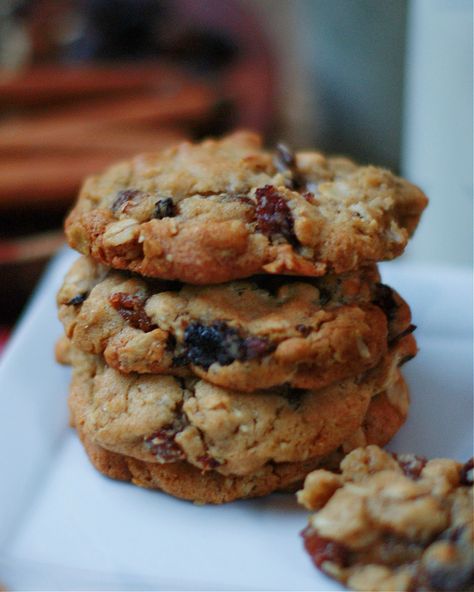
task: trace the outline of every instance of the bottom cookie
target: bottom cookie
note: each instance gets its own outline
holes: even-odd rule
[[[79,427],[78,432],[85,449],[92,463],[99,472],[108,477],[119,480],[128,481],[142,487],[161,490],[176,497],[200,503],[220,504],[239,499],[258,497],[277,491],[294,491],[299,487],[308,473],[320,467],[336,468],[345,451],[357,445],[375,444],[383,446],[390,440],[404,423],[408,406],[408,391],[401,374],[393,386],[375,397],[371,402],[363,425],[354,436],[354,442],[347,441],[342,448],[326,456],[293,463],[269,463],[257,472],[246,476],[223,475],[215,471],[202,472],[194,466],[186,462],[169,463],[164,464],[141,461],[131,457],[106,450],[93,442]]]
[[[322,466],[321,459],[313,459],[298,463],[270,463],[254,474],[245,476],[225,476],[215,471],[202,472],[191,464],[183,462],[164,464],[146,462],[108,451],[96,445],[84,435],[81,439],[88,455],[95,468],[105,475],[114,479],[129,481],[144,488],[157,489],[176,497],[200,503],[220,504],[239,499],[263,496],[275,491],[293,491],[297,489],[306,475],[311,471]],[[337,458],[335,454],[333,459],[327,458],[331,466],[337,465]]]

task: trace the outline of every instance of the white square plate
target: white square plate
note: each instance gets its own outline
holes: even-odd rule
[[[292,495],[278,495],[219,506],[203,507],[102,477],[90,465],[74,433],[67,426],[66,398],[69,370],[54,363],[53,346],[61,331],[55,309],[55,293],[65,272],[76,255],[65,249],[51,265],[8,347],[0,365],[0,581],[11,590],[154,590],[340,590],[340,586],[318,573],[303,550],[299,533],[306,524],[307,513],[298,507]],[[383,265],[384,281],[395,287],[411,304],[420,353],[404,370],[413,394],[410,418],[390,447],[397,451],[464,459],[472,454],[472,279],[469,270],[409,267],[403,261]]]

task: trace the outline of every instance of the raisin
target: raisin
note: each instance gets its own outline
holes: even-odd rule
[[[125,205],[131,201],[135,202],[142,198],[144,194],[142,191],[134,189],[129,189],[127,190],[122,190],[118,192],[114,201],[112,204],[111,209],[114,213],[118,213],[119,211],[123,210]]]
[[[254,201],[247,196],[246,195],[236,194],[234,197],[243,203],[254,207],[255,205]]]
[[[474,482],[474,458],[469,459],[464,465],[461,470],[460,481],[461,484],[467,486],[472,486]]]
[[[289,186],[292,189],[297,189],[305,186],[305,180],[298,170],[294,153],[288,146],[283,143],[279,143],[276,147],[276,153],[274,163],[277,170],[281,173],[290,172],[291,176],[291,180]]]
[[[309,203],[316,206],[317,205],[319,205],[317,201],[313,192],[306,192],[303,194],[303,198]]]
[[[278,143],[276,147],[275,166],[279,172],[285,172],[286,170],[294,168],[296,166],[296,162],[294,154],[286,144],[282,143]]]
[[[349,549],[342,544],[336,541],[319,536],[311,527],[307,527],[302,533],[304,541],[305,548],[310,555],[315,565],[320,569],[323,563],[327,561],[335,564],[341,567],[346,567],[349,563]]]
[[[393,345],[404,337],[414,332],[417,328],[417,326],[413,324],[410,324],[408,328],[403,331],[390,340],[389,345]]]
[[[216,321],[210,325],[204,325],[198,322],[192,323],[185,329],[184,339],[187,350],[187,359],[193,364],[207,369],[211,365],[216,362],[222,365],[228,365],[237,360],[242,361],[261,357],[274,349],[274,345],[262,338],[254,337],[242,338],[237,330],[228,326],[224,321]]]
[[[244,339],[243,346],[244,352],[243,356],[240,360],[250,360],[263,357],[274,350],[276,346],[270,342],[266,339],[258,337],[249,337]]]
[[[297,324],[295,328],[303,337],[307,337],[311,332],[312,331],[311,327],[307,326],[303,324]]]
[[[201,366],[206,369],[215,362],[217,362],[222,365],[229,365],[241,356],[242,340],[239,336],[237,331],[227,325],[223,322],[215,322],[211,325],[203,325],[199,323],[191,323],[186,329],[184,335],[184,340],[188,349],[187,353],[189,361],[197,366]]]
[[[176,214],[176,209],[172,199],[168,197],[158,200],[155,204],[154,218],[159,219],[174,217]]]
[[[182,420],[179,419],[174,422],[163,427],[159,430],[151,435],[145,438],[144,443],[146,448],[156,457],[163,462],[176,462],[185,458],[184,453],[174,439],[177,433],[185,426]]]
[[[157,327],[155,326],[144,310],[144,300],[140,296],[132,295],[122,292],[116,292],[110,296],[109,301],[113,307],[122,317],[126,321],[134,328],[147,332],[151,331]]]
[[[207,471],[208,470],[213,470],[220,466],[222,464],[221,463],[212,457],[208,455],[203,455],[205,456],[198,457],[197,460],[203,467],[203,470]]]
[[[419,456],[410,454],[400,454],[402,455],[393,454],[394,458],[398,463],[404,474],[408,477],[415,480],[419,478],[423,469],[427,462],[427,458]]]
[[[83,303],[87,298],[88,294],[89,293],[85,292],[76,295],[67,302],[67,305],[79,305]]]
[[[394,297],[394,293],[392,289],[388,286],[381,283],[376,284],[375,293],[374,304],[381,308],[384,313],[389,321],[393,321],[395,317],[398,307],[398,305]]]
[[[256,190],[257,205],[256,208],[256,217],[258,229],[265,235],[271,238],[279,235],[284,237],[288,242],[294,246],[298,246],[298,241],[294,232],[294,223],[292,214],[285,199],[281,196],[273,186],[267,185]]]

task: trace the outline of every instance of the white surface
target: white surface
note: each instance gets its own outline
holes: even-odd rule
[[[309,562],[298,534],[306,523],[306,512],[296,506],[293,496],[277,495],[258,500],[239,502],[218,507],[202,507],[104,478],[91,467],[73,432],[67,428],[66,396],[69,371],[53,361],[53,345],[61,330],[55,314],[54,294],[74,254],[65,250],[55,262],[41,284],[0,365],[0,580],[11,590],[66,590],[70,589],[121,590],[169,589],[174,590],[340,590],[338,585],[320,575]],[[472,275],[463,270],[409,268],[405,264],[393,263],[384,266],[384,280],[396,287],[412,305],[421,354],[405,368],[411,386],[413,403],[409,421],[393,442],[392,449],[430,455],[445,455],[463,459],[472,454]]]

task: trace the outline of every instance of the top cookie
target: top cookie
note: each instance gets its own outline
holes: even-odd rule
[[[147,276],[199,284],[218,283],[261,273],[295,274],[305,276],[320,276],[330,272],[343,273],[375,261],[391,259],[401,254],[428,200],[420,189],[386,170],[370,166],[361,167],[342,157],[328,158],[317,152],[301,152],[294,155],[281,146],[274,152],[263,150],[259,136],[248,132],[239,132],[219,140],[207,140],[198,144],[184,143],[155,154],[141,155],[112,167],[103,174],[87,179],[80,193],[78,202],[66,220],[66,234],[71,247],[113,268],[128,269]]]

